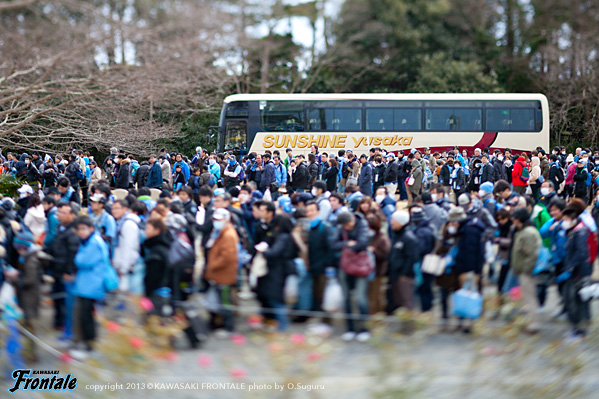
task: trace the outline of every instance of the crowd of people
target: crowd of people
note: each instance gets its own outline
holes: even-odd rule
[[[190,294],[202,291],[211,300],[209,329],[224,336],[236,329],[235,309],[241,289],[248,283],[261,306],[264,327],[286,331],[290,324],[319,319],[309,326],[332,333],[331,306],[333,286],[338,283],[343,287],[340,310],[348,314],[343,340],[369,341],[368,316],[379,313],[392,314],[398,309],[427,312],[440,303],[443,330],[471,331],[471,320],[461,318],[451,321],[451,294],[469,284],[481,293],[484,286],[495,285],[500,298],[519,285],[532,334],[538,332],[549,285],[557,284],[561,300],[559,311],[572,324],[571,339],[583,338],[590,319],[589,301],[583,301],[577,292],[590,278],[597,253],[598,186],[599,152],[579,148],[571,155],[558,146],[548,155],[542,148],[517,154],[504,150],[475,149],[471,155],[466,150],[390,152],[375,147],[367,154],[355,154],[350,150],[328,155],[313,145],[308,155],[294,155],[291,149],[246,155],[241,159],[230,153],[211,153],[199,147],[191,160],[182,154],[169,154],[165,148],[141,162],[114,149],[100,165],[86,152],[75,150],[67,157],[7,153],[2,171],[28,182],[19,189],[17,202],[6,196],[1,200],[0,219],[3,271],[0,279],[15,286],[26,327],[35,331],[39,318],[42,284],[51,284],[55,327],[76,351],[92,350],[97,334],[93,308],[111,291],[149,298],[159,314],[186,301]],[[445,259],[442,273],[432,274],[422,268],[426,256],[433,254]],[[192,346],[199,344],[193,321],[186,331]]]

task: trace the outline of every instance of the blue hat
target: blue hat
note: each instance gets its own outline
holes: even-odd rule
[[[14,238],[13,241],[13,245],[17,250],[22,249],[27,249],[32,245],[34,244],[34,237],[32,233],[31,232],[22,230],[16,233]]]
[[[485,191],[486,194],[491,194],[493,191],[494,186],[493,183],[489,182],[484,182],[486,183],[481,184],[479,188],[484,191]]]

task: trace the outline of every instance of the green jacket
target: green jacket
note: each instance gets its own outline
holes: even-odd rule
[[[532,215],[532,219],[537,229],[540,230],[543,225],[552,218],[545,206],[540,203],[534,206]],[[544,247],[551,249],[551,238],[549,237],[542,240]]]
[[[517,275],[524,274],[530,275],[534,268],[542,242],[541,237],[537,229],[530,224],[515,232],[511,255],[511,265],[513,273]]]

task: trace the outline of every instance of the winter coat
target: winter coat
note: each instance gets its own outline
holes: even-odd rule
[[[51,247],[49,253],[53,258],[51,269],[53,273],[54,278],[62,279],[63,274],[70,274],[74,275],[76,271],[74,260],[75,256],[77,253],[80,241],[73,229],[73,224],[66,226],[59,226],[57,234]]]
[[[573,184],[574,182],[574,176],[576,172],[577,166],[578,165],[574,162],[573,162],[568,166],[567,171],[567,172],[565,180],[565,184],[568,185]]]
[[[113,256],[113,264],[116,270],[123,274],[131,272],[133,268],[138,261],[140,256],[140,233],[138,225],[140,221],[139,217],[131,213],[127,213],[122,218],[117,221],[117,236],[114,243]]]
[[[418,262],[419,258],[420,248],[418,239],[410,229],[404,227],[398,231],[393,231],[391,238],[392,240],[389,255],[389,269],[388,274],[390,283],[396,280],[401,276],[414,277],[414,264]]]
[[[309,228],[307,245],[308,243],[308,254],[309,260],[308,267],[310,274],[314,276],[323,275],[326,267],[335,266],[335,255],[331,249],[334,243],[334,231],[329,224],[321,220],[316,226]]]
[[[103,178],[102,173],[102,169],[101,171],[100,167],[96,166],[92,171],[91,178],[91,186],[93,186],[97,184]]]
[[[238,262],[237,245],[239,241],[238,235],[232,225],[228,225],[220,232],[213,245],[209,250],[207,260],[205,275],[205,279],[213,282],[219,285],[234,285],[237,281],[237,270]]]
[[[274,164],[271,160],[264,165],[264,169],[260,180],[259,188],[263,191],[270,187],[272,183],[276,181],[275,174],[275,169]]]
[[[418,195],[421,193],[422,189],[423,171],[421,162],[415,159],[411,163],[412,168],[411,172],[414,182],[411,186],[408,186],[408,190],[414,195]]]
[[[57,167],[54,165],[51,166],[47,164],[43,164],[40,170],[42,185],[44,188],[48,187],[52,187],[56,185],[58,179],[59,173]]]
[[[38,318],[41,298],[41,277],[43,273],[45,263],[49,261],[51,257],[43,252],[40,247],[36,245],[31,245],[24,257],[23,263],[19,269],[20,275],[14,280],[8,281],[15,285],[17,298],[17,302],[23,310],[26,319],[33,319]]]
[[[131,163],[129,159],[125,158],[120,161],[119,169],[115,177],[115,188],[128,189],[129,187],[131,171]]]
[[[167,232],[151,238],[147,238],[143,243],[144,253],[144,259],[146,267],[146,273],[144,279],[145,295],[149,297],[158,288],[171,286],[171,278],[167,275],[168,271],[168,256],[170,247],[172,240],[172,236]]]
[[[318,179],[319,172],[320,170],[319,163],[317,160],[317,162],[310,163],[308,167],[309,181],[309,185],[313,185],[316,180]]]
[[[380,187],[384,185],[385,181],[384,182],[384,177],[386,169],[385,163],[381,163],[374,168],[373,181],[373,193]]]
[[[522,173],[524,168],[528,167],[523,156],[520,156],[514,164],[513,166],[512,173],[512,182],[513,186],[527,186],[528,182],[526,182],[521,179]]]
[[[74,187],[79,187],[79,183],[78,172],[84,173],[83,172],[78,162],[74,161],[69,163],[65,170],[65,175],[69,180],[71,186]]]
[[[305,162],[301,162],[297,167],[295,173],[293,173],[293,188],[296,189],[304,190],[308,188],[309,178],[308,169]]]
[[[385,170],[384,177],[384,183],[398,184],[399,174],[399,167],[397,161],[393,160],[388,163]]]
[[[448,218],[448,214],[446,210],[434,203],[433,203],[423,205],[423,210],[431,226],[436,234],[440,231],[441,227],[445,224]]]
[[[577,280],[584,277],[590,276],[592,273],[592,265],[589,261],[588,239],[589,231],[582,221],[573,228],[568,231],[566,246],[566,255],[564,261],[564,271],[571,271],[573,279]]]
[[[181,171],[183,174],[185,178],[185,185],[191,174],[189,166],[186,162],[182,160],[183,161],[177,162],[174,163],[172,170],[173,178],[176,172],[177,165],[181,165]]]
[[[574,181],[574,196],[582,198],[586,198],[587,194],[587,183],[586,185],[587,177],[589,172],[584,168],[580,168],[576,167],[573,179]]]
[[[481,273],[484,260],[484,247],[483,238],[485,230],[485,224],[479,219],[475,217],[469,217],[461,222],[458,231],[458,249],[455,260],[456,272],[460,274],[473,271],[478,274]]]
[[[518,275],[522,274],[531,275],[536,263],[539,251],[542,244],[540,234],[533,224],[527,224],[515,232],[513,240],[510,265],[514,274]]]
[[[360,192],[366,196],[372,197],[373,171],[372,165],[367,162],[362,165],[360,174],[358,178],[358,184]]]
[[[81,242],[74,260],[76,266],[77,272],[73,289],[73,295],[86,298],[98,300],[103,299],[105,295],[104,280],[107,268],[111,267],[108,246],[102,239],[98,233],[94,231],[87,240]]]
[[[389,255],[391,244],[390,240],[387,234],[380,231],[377,231],[373,237],[372,237],[370,245],[373,249],[373,253],[375,257],[375,273],[377,277],[382,277],[387,276]]]
[[[491,164],[490,162],[482,165],[481,178],[480,182],[481,184],[485,182],[494,182],[494,168]]]
[[[542,172],[540,166],[540,161],[538,157],[532,157],[531,160],[531,168],[529,182],[530,185],[536,184]]]
[[[170,162],[166,159],[165,158],[160,166],[162,175],[162,181],[166,182],[171,185],[171,178],[172,180]],[[147,187],[152,187],[159,188],[158,186],[149,186]]]
[[[447,163],[442,166],[439,177],[439,183],[440,183],[444,186],[450,186],[451,178],[451,174],[453,170],[453,166],[449,166]]]
[[[149,164],[145,161],[139,166],[139,167],[136,172],[134,178],[134,184],[136,184],[137,188],[145,187],[146,185],[149,174],[151,168]]]
[[[503,162],[496,158],[495,158],[493,162],[493,166],[494,172],[493,181],[503,180],[507,180],[507,177],[505,168]]]
[[[346,247],[355,252],[360,252],[366,250],[370,240],[368,224],[363,216],[359,214],[354,214],[355,220],[355,225],[352,231],[348,231],[341,227],[337,229],[337,238],[334,246],[339,252],[344,248],[347,241],[355,241],[356,243],[352,246]]]
[[[155,161],[150,167],[145,185],[151,188],[161,188],[163,184],[163,179],[164,175],[161,168],[159,161]],[[170,177],[170,172],[169,175]]]
[[[52,245],[56,237],[58,230],[60,224],[57,217],[57,207],[52,207],[47,213],[46,236],[43,244],[47,252]]]
[[[293,260],[297,255],[297,249],[290,234],[286,233],[276,234],[273,244],[263,254],[267,260],[268,272],[265,276],[258,279],[256,291],[259,300],[264,301],[275,301],[280,303],[284,303],[283,289],[285,284],[286,277],[294,272],[294,265]]]
[[[542,156],[544,157],[540,158],[540,163],[541,173],[545,180],[546,181],[548,180],[549,176],[550,165],[548,160],[546,156]]]
[[[24,223],[29,229],[33,234],[36,239],[44,233],[46,228],[46,217],[45,212],[43,207],[40,203],[37,207],[29,207],[26,214],[24,219]]]
[[[328,191],[332,192],[336,191],[337,187],[337,180],[338,172],[339,170],[337,166],[333,166],[329,168],[328,168],[323,177],[325,179],[327,188]]]

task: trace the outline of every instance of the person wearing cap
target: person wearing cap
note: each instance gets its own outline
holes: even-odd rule
[[[419,196],[422,190],[423,182],[423,166],[420,160],[412,153],[408,155],[408,161],[411,165],[409,182],[413,182],[408,187],[409,204],[412,204],[414,197]]]
[[[397,190],[399,177],[399,165],[395,159],[395,155],[393,153],[389,153],[386,157],[386,167],[384,175],[384,184],[387,189],[387,191],[392,198],[395,199],[395,194]]]
[[[237,161],[234,155],[230,155],[228,161],[228,165],[224,172],[224,174],[226,181],[225,185],[227,190],[228,190],[242,183],[242,168]]]
[[[435,235],[440,231],[442,226],[446,223],[448,216],[447,211],[434,202],[431,193],[428,191],[424,191],[421,195],[422,207],[426,217],[434,231]]]
[[[19,198],[17,201],[18,208],[17,213],[21,218],[24,218],[27,211],[29,207],[29,201],[30,197],[35,193],[32,188],[29,184],[25,184],[17,190],[19,194]]]
[[[44,163],[40,166],[39,171],[41,176],[42,186],[44,188],[55,187],[59,177],[59,173],[58,168],[54,165],[51,157],[48,157]]]
[[[425,255],[432,253],[435,245],[436,235],[433,227],[427,217],[423,208],[419,205],[414,204],[410,208],[410,229],[413,231],[419,242],[419,252],[417,262],[422,263]],[[431,310],[433,300],[432,283],[435,277],[426,273],[422,273],[421,276],[417,275],[416,283],[421,302],[421,309],[423,313]]]
[[[194,167],[200,167],[203,165],[202,152],[203,152],[202,147],[198,146],[196,148],[196,152],[192,158],[191,162],[191,166]]]
[[[487,181],[487,182],[481,184],[478,191],[478,197],[483,204],[483,208],[487,209],[487,210],[494,219],[495,217],[498,206],[493,193],[494,186],[492,182]]]
[[[208,251],[206,269],[204,277],[209,283],[213,284],[211,288],[216,290],[220,301],[220,305],[232,305],[232,291],[237,282],[237,268],[239,263],[238,259],[237,246],[239,242],[239,238],[237,233],[231,222],[231,213],[225,209],[218,208],[213,211],[212,220],[213,230],[206,244],[206,250]],[[234,315],[232,311],[228,309],[222,309],[219,313],[223,319],[222,327],[228,332],[234,331]],[[221,327],[216,325],[216,315],[212,313],[211,328]]]
[[[31,156],[27,155],[24,160],[25,164],[24,168],[21,169],[22,176],[26,178],[30,185],[37,187],[39,184],[40,174],[38,169],[32,161]]]
[[[390,228],[391,226],[391,248],[389,255],[388,275],[389,287],[387,293],[387,314],[392,315],[398,308],[402,307],[408,310],[413,310],[414,276],[415,278],[414,266],[418,261],[420,250],[420,244],[418,239],[408,225],[410,221],[410,214],[406,211],[401,210],[393,213],[391,217]]]
[[[91,210],[90,217],[94,225],[94,227],[108,245],[111,246],[116,237],[116,230],[117,232],[116,222],[113,216],[105,210],[106,197],[99,193],[95,193],[89,198]]]
[[[50,256],[43,252],[41,247],[35,244],[35,238],[33,234],[24,230],[15,233],[12,244],[19,255],[18,275],[7,278],[7,281],[13,285],[17,292],[17,296],[18,304],[23,310],[24,315],[23,326],[32,333],[36,333],[39,316],[39,311],[41,300],[41,281],[40,276],[43,272],[47,263],[51,260]],[[37,359],[34,341],[26,339],[24,343],[23,354],[28,361],[36,361]]]
[[[519,281],[522,291],[523,299],[527,309],[527,313],[531,321],[526,330],[531,333],[538,332],[539,329],[537,291],[537,285],[532,274],[536,263],[539,251],[542,245],[541,237],[538,231],[530,219],[530,214],[526,208],[517,208],[512,213],[511,218],[512,222],[516,229],[513,239],[510,262],[512,272],[519,277]]]
[[[477,218],[486,226],[485,239],[487,239],[491,237],[497,227],[496,221],[490,212],[483,206],[483,202],[478,198],[472,197],[468,194],[464,193],[458,197],[458,205],[464,208],[467,216],[470,217]]]

